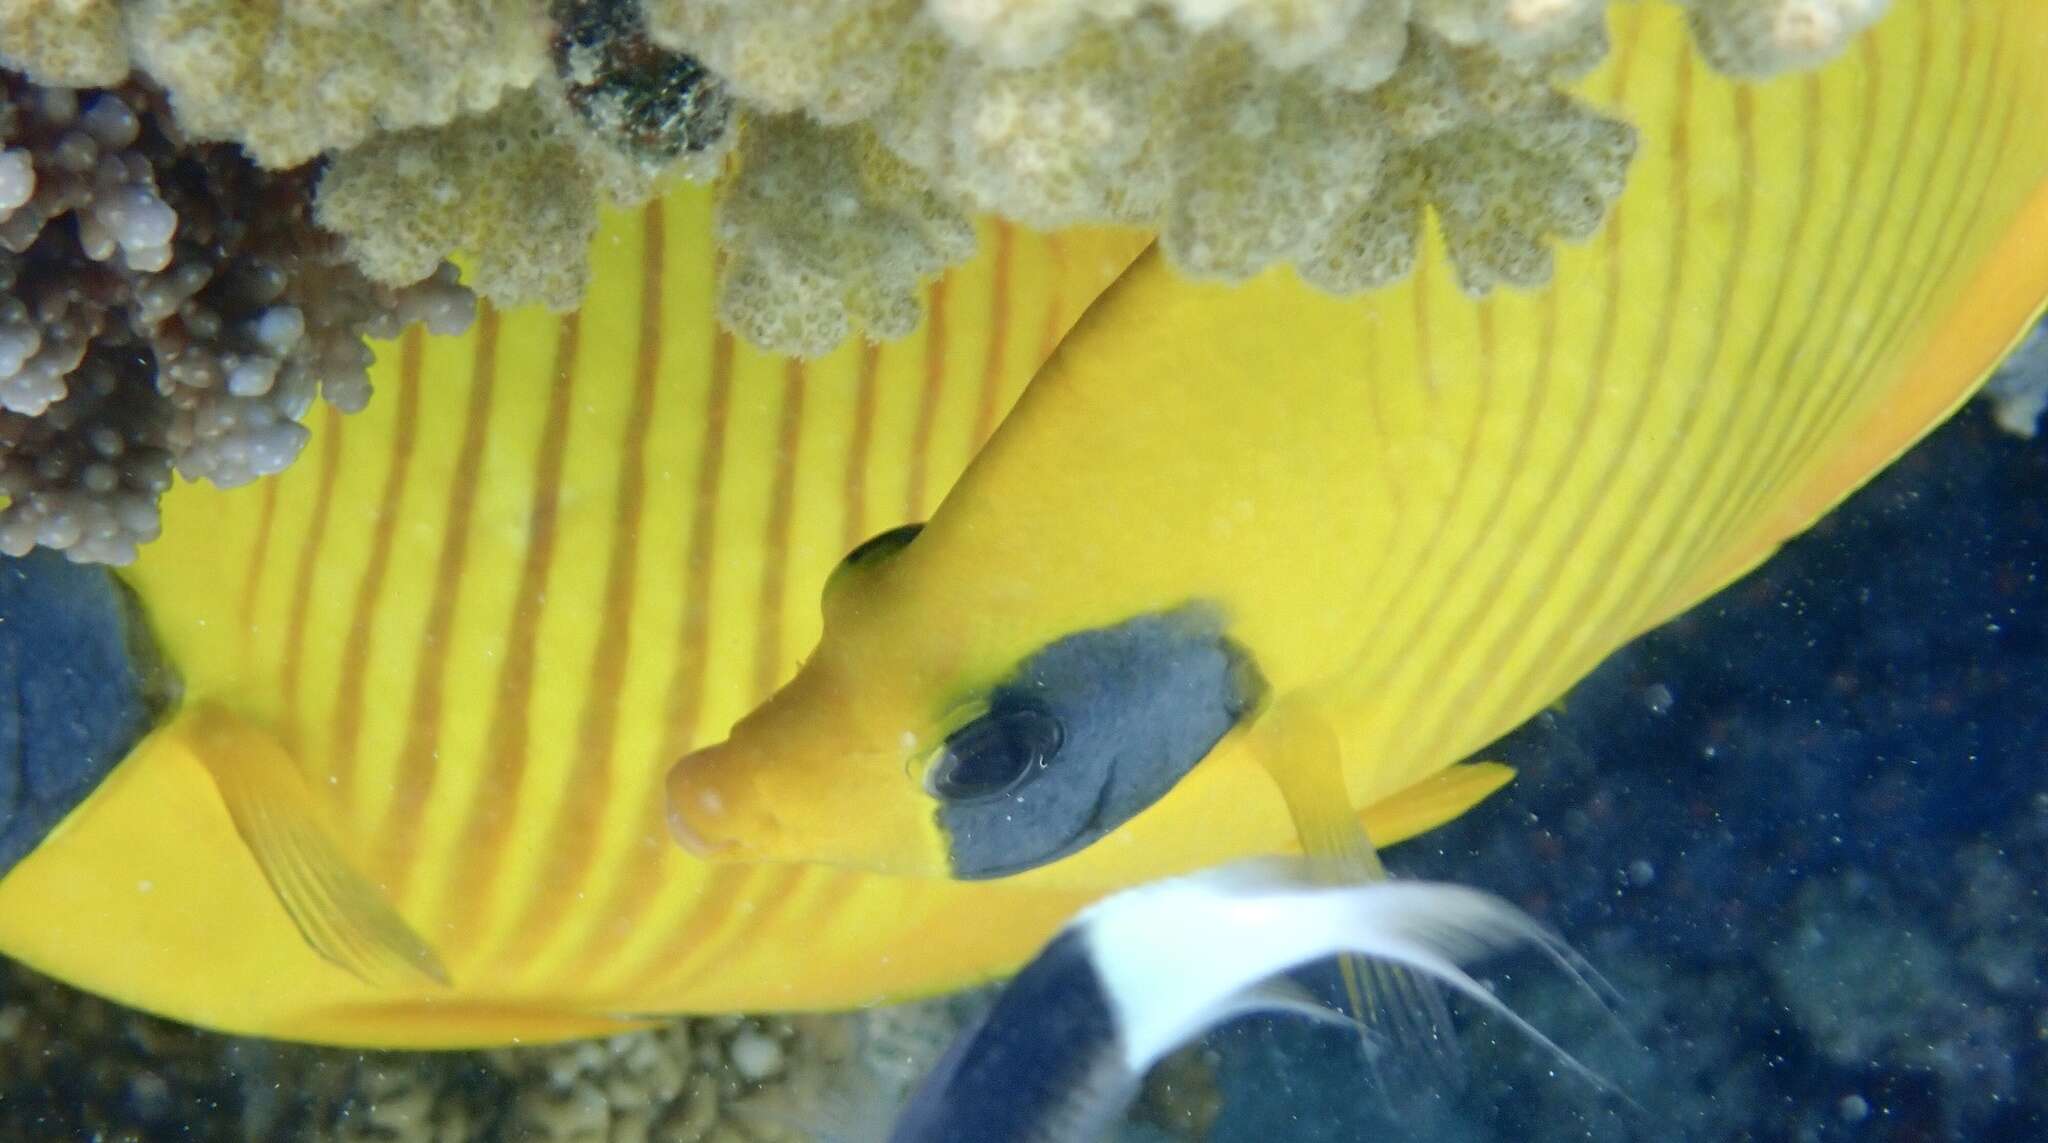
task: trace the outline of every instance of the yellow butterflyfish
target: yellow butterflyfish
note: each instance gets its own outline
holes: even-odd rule
[[[216,1029],[298,1040],[415,1047],[491,1044],[607,1033],[659,1012],[845,1007],[982,980],[1021,961],[1085,899],[1078,894],[898,881],[817,867],[753,870],[703,865],[669,844],[661,793],[665,767],[689,745],[713,740],[785,678],[817,631],[816,599],[833,565],[864,536],[927,513],[1081,309],[1141,248],[1142,236],[1102,231],[1043,237],[991,224],[980,256],[927,289],[928,322],[908,339],[798,363],[740,345],[714,321],[711,193],[688,189],[606,222],[594,245],[594,289],[580,313],[488,312],[460,339],[407,334],[376,363],[377,397],[363,414],[325,417],[302,463],[258,489],[181,485],[166,496],[166,534],[121,575],[181,696],[155,732],[90,782],[26,855],[0,850],[0,950],[44,972],[143,1009]]]
[[[486,314],[463,339],[407,338],[379,363],[369,411],[323,422],[304,462],[262,490],[181,487],[166,497],[166,533],[124,577],[181,693],[163,726],[100,776],[0,879],[0,951],[96,992],[193,1023],[290,1039],[422,1047],[592,1035],[656,1012],[841,1006],[948,988],[1011,968],[1101,887],[1291,841],[1274,773],[1325,849],[1357,830],[1384,845],[1457,815],[1507,778],[1499,766],[1448,764],[1561,688],[1615,643],[1738,574],[1959,402],[2042,296],[2044,146],[2023,125],[2048,83],[2027,67],[2048,21],[2033,4],[1915,0],[1826,73],[1737,89],[1699,70],[1667,10],[1628,13],[1614,59],[1583,91],[1627,111],[1649,140],[1613,224],[1537,294],[1468,303],[1433,250],[1413,286],[1339,302],[1273,274],[1240,291],[1179,282],[1147,260],[1064,342],[1077,313],[1138,251],[1135,236],[984,230],[984,255],[930,288],[928,323],[908,340],[801,363],[751,352],[715,330],[708,198],[691,192],[605,223],[590,303],[576,315]],[[1082,829],[1036,848],[981,828],[981,869],[954,865],[931,785],[984,810],[1063,786],[1001,774],[1013,754],[1057,765],[1088,736],[1170,725],[1140,783],[1095,788]],[[731,858],[792,858],[788,864],[701,863],[666,842],[662,782],[670,761],[731,731],[730,745],[680,772],[685,831]],[[952,875],[1028,868],[1080,843],[1078,854],[1030,878],[971,886],[846,868]],[[1037,677],[1063,692],[1035,706],[1002,686]],[[1185,692],[1144,689],[1164,669]]]
[[[2028,124],[2047,96],[2048,5],[1901,2],[1842,58],[1812,74],[1747,85],[1708,72],[1688,54],[1681,13],[1648,5],[1616,13],[1614,53],[1576,92],[1634,124],[1641,140],[1627,187],[1600,235],[1560,254],[1552,285],[1476,300],[1461,293],[1440,245],[1426,250],[1411,282],[1358,297],[1330,297],[1282,268],[1237,286],[1187,281],[1148,253],[1089,310],[922,530],[899,532],[828,585],[821,642],[794,679],[726,739],[679,761],[669,783],[678,838],[715,861],[823,863],[899,874],[1103,888],[1293,845],[1371,867],[1353,807],[1403,807],[1364,831],[1378,845],[1457,812],[1503,780],[1499,767],[1455,765],[1553,700],[1611,651],[1747,571],[1957,407],[2011,345],[2048,295],[2048,137]]]

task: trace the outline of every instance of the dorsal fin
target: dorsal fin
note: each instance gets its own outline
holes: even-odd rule
[[[315,952],[368,984],[450,984],[450,976],[433,949],[398,913],[383,892],[358,871],[320,823],[318,807],[291,755],[273,736],[215,703],[204,702],[188,707],[164,733],[181,737],[211,776],[238,831],[292,922]]]

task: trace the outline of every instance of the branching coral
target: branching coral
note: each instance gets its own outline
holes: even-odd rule
[[[1334,293],[1376,288],[1408,274],[1433,215],[1461,285],[1472,294],[1548,281],[1556,244],[1592,235],[1620,191],[1636,143],[1633,130],[1560,92],[1604,56],[1607,0],[554,0],[0,0],[0,63],[16,69],[0,160],[0,459],[0,547],[61,546],[78,558],[123,560],[156,529],[154,503],[171,470],[233,484],[288,464],[305,437],[297,421],[317,391],[345,409],[364,400],[359,335],[418,304],[453,312],[444,258],[464,257],[478,291],[499,304],[578,302],[598,206],[640,200],[666,176],[712,178],[736,134],[742,149],[719,202],[722,319],[756,344],[805,356],[824,352],[853,332],[888,339],[915,327],[922,282],[973,251],[970,213],[995,213],[1038,227],[1110,221],[1153,227],[1184,271],[1234,281],[1283,262]],[[1888,0],[1675,0],[1687,9],[1703,55],[1723,71],[1754,77],[1825,61],[1880,15]],[[86,84],[112,89],[132,65],[149,75],[149,103],[65,94]],[[341,251],[305,219],[307,197]]]
[[[1555,243],[1589,237],[1619,193],[1635,144],[1633,130],[1560,92],[1606,55],[1605,0],[818,0],[774,7],[729,0],[645,0],[651,35],[722,75],[749,110],[806,114],[825,128],[810,144],[813,169],[832,167],[825,148],[845,148],[841,168],[861,164],[877,142],[947,202],[1042,227],[1110,221],[1158,228],[1175,263],[1192,274],[1236,280],[1286,261],[1323,287],[1342,293],[1398,281],[1413,264],[1426,208],[1436,217],[1462,286],[1473,294],[1548,281]],[[1739,75],[1762,75],[1827,59],[1879,14],[1887,0],[1684,0],[1709,61]],[[836,314],[854,262],[830,269],[823,259],[854,256],[862,244],[843,240],[815,249],[807,276],[786,275],[778,290],[729,293],[727,315],[742,332],[775,348],[812,353],[825,323],[792,322],[790,313],[818,308]],[[788,234],[762,227],[723,234],[736,268],[787,256],[749,251],[748,241],[782,242]],[[785,161],[784,127],[741,141],[740,165]],[[738,303],[744,295],[774,309],[758,314]]]
[[[857,148],[796,116],[756,118],[748,130],[748,161],[724,188],[718,207],[717,234],[732,253],[721,282],[720,315],[749,340],[812,355],[829,350],[857,325],[877,337],[901,337],[915,327],[921,315],[916,290],[925,277],[972,252],[975,232],[965,216],[918,183],[897,159],[872,144]]]
[[[0,63],[43,85],[118,85],[132,65],[168,94],[183,138],[236,142],[266,170],[287,170],[324,156],[335,156],[345,203],[322,212],[347,233],[364,270],[387,285],[415,280],[458,249],[479,258],[481,292],[503,306],[541,300],[561,308],[580,297],[584,246],[602,198],[629,204],[646,195],[661,175],[707,178],[717,171],[732,107],[720,84],[695,63],[651,45],[632,0],[130,0],[0,0]]]
[[[0,74],[0,552],[54,547],[81,561],[125,563],[159,529],[156,502],[176,471],[229,487],[283,469],[308,436],[299,421],[316,396],[350,412],[367,400],[365,335],[388,336],[412,319],[458,329],[472,305],[443,259],[465,253],[485,294],[506,305],[539,300],[564,309],[580,299],[599,201],[633,202],[669,173],[708,178],[719,166],[733,107],[718,82],[694,63],[651,45],[626,0],[559,0],[545,12],[528,0],[209,3],[204,0],[0,0],[0,58],[33,72]],[[170,86],[121,81],[132,61]],[[340,146],[323,164],[292,165]]]
[[[86,91],[35,86],[0,72],[0,445],[0,551],[18,555],[37,545],[62,550],[77,561],[125,563],[158,529],[156,502],[175,467],[186,477],[232,486],[278,470],[295,458],[308,433],[298,422],[317,396],[350,411],[368,399],[366,335],[390,336],[413,319],[451,330],[466,323],[470,302],[448,271],[429,264],[403,290],[372,286],[345,262],[333,240],[309,225],[307,175],[261,173],[232,146],[186,144],[177,137],[158,93],[138,85]]]
[[[550,49],[561,73],[507,96],[491,110],[436,127],[389,132],[335,155],[318,191],[318,220],[347,239],[349,253],[371,278],[389,284],[413,280],[445,256],[466,255],[473,287],[500,306],[539,302],[560,310],[576,305],[588,277],[587,249],[602,201],[630,205],[652,192],[664,175],[705,179],[718,171],[733,105],[718,83],[692,60],[672,55],[648,43],[632,10],[603,0],[559,0]]]
[[[115,0],[0,0],[0,67],[28,72],[44,84],[68,87],[104,86],[119,83],[130,70],[121,12]]]
[[[1634,135],[1558,90],[1604,57],[1607,0],[658,0],[257,0],[0,0],[0,57],[46,82],[111,84],[131,60],[167,89],[189,134],[239,141],[269,168],[332,156],[319,212],[373,279],[393,284],[457,252],[475,260],[477,289],[498,304],[578,300],[592,215],[600,201],[634,202],[666,172],[702,179],[717,173],[736,107],[751,120],[719,236],[729,257],[721,311],[736,330],[769,348],[815,354],[855,330],[890,338],[912,325],[917,280],[968,254],[959,217],[992,212],[1039,228],[1111,221],[1156,228],[1184,271],[1232,281],[1285,262],[1332,291],[1374,288],[1406,275],[1433,212],[1464,288],[1473,293],[1548,280],[1555,243],[1590,235],[1620,189]],[[1687,9],[1703,53],[1717,68],[1753,77],[1825,61],[1880,15],[1889,0],[1672,0]]]
[[[911,35],[918,0],[791,0],[770,5],[753,0],[641,0],[655,42],[689,53],[731,84],[735,94],[752,106],[773,114],[804,110],[825,124],[844,124],[867,118],[881,106],[895,86],[899,61]]]
[[[471,283],[482,295],[502,305],[539,302],[560,310],[579,302],[588,276],[588,247],[601,203],[630,204],[645,198],[666,174],[709,179],[722,159],[732,107],[724,92],[694,62],[651,48],[631,23],[624,26],[583,4],[566,4],[556,49],[564,77],[509,96],[491,111],[439,127],[390,132],[334,156],[318,191],[318,221],[347,239],[350,254],[369,277],[388,284],[415,280],[446,255],[466,254]]]
[[[545,25],[528,0],[319,0],[309,3],[284,0],[134,0],[0,0],[0,27],[23,33],[0,38],[7,64],[51,85],[118,83],[133,63],[171,92],[180,121],[194,136],[239,141],[267,168],[293,167],[329,149],[353,145],[378,130],[447,122],[465,112],[489,109],[505,91],[529,87],[545,69]]]
[[[491,110],[436,127],[390,132],[335,155],[318,191],[318,220],[347,239],[349,253],[371,278],[388,284],[412,280],[444,256],[466,255],[473,287],[500,306],[539,302],[560,310],[579,302],[588,276],[587,248],[603,201],[627,206],[650,195],[665,175],[705,180],[717,172],[727,143],[732,104],[722,87],[694,61],[653,47],[633,10],[607,0],[558,0],[551,50],[561,73],[506,97]]]
[[[1713,66],[1729,74],[1761,77],[1821,64],[1838,54],[1850,41],[1882,15],[1890,0],[1677,0],[1690,10],[1692,24],[1701,52]]]
[[[469,253],[470,282],[488,298],[538,301],[564,309],[578,301],[588,274],[587,247],[596,227],[597,189],[581,169],[576,148],[532,93],[520,93],[487,114],[466,118],[449,127],[389,133],[335,157],[320,186],[317,204],[318,223],[346,238],[350,254],[369,277],[385,283],[416,280],[452,251]]]

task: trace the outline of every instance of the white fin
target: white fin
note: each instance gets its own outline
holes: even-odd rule
[[[1355,1030],[1369,1039],[1375,1035],[1356,1018],[1329,1007],[1306,988],[1286,977],[1278,977],[1252,986],[1233,997],[1218,1009],[1211,1023],[1212,1027],[1243,1016],[1279,1014],[1295,1015],[1318,1023]]]
[[[1556,1054],[1563,1064],[1599,1087],[1610,1087],[1473,979],[1462,966],[1520,946],[1533,946],[1584,984],[1586,977],[1563,942],[1505,900],[1477,890],[1441,883],[1399,880],[1339,887],[1314,882],[1295,864],[1260,861],[1142,887],[1105,900],[1085,912],[1079,922],[1116,1014],[1128,1067],[1141,1075],[1162,1057],[1226,1019],[1271,1005],[1271,997],[1292,994],[1257,991],[1282,972],[1348,953],[1411,971],[1477,1001]],[[1295,1010],[1299,996],[1280,1006]]]
[[[370,985],[449,985],[450,977],[430,945],[405,922],[383,893],[358,871],[318,822],[318,808],[293,758],[273,736],[215,705],[201,703],[181,714],[163,733],[180,737],[212,777],[236,828],[292,922],[313,951]]]

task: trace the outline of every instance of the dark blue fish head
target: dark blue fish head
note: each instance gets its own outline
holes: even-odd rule
[[[1079,929],[1069,929],[1059,936],[1014,978],[982,1020],[959,1036],[912,1095],[890,1136],[891,1143],[1056,1143],[1097,1138],[1117,1119],[1137,1092],[1139,1079],[1125,1064],[1110,1000]]]
[[[43,838],[91,793],[174,703],[177,683],[155,649],[132,592],[104,567],[71,564],[54,552],[36,551],[23,558],[0,558],[0,877],[33,851]]]

